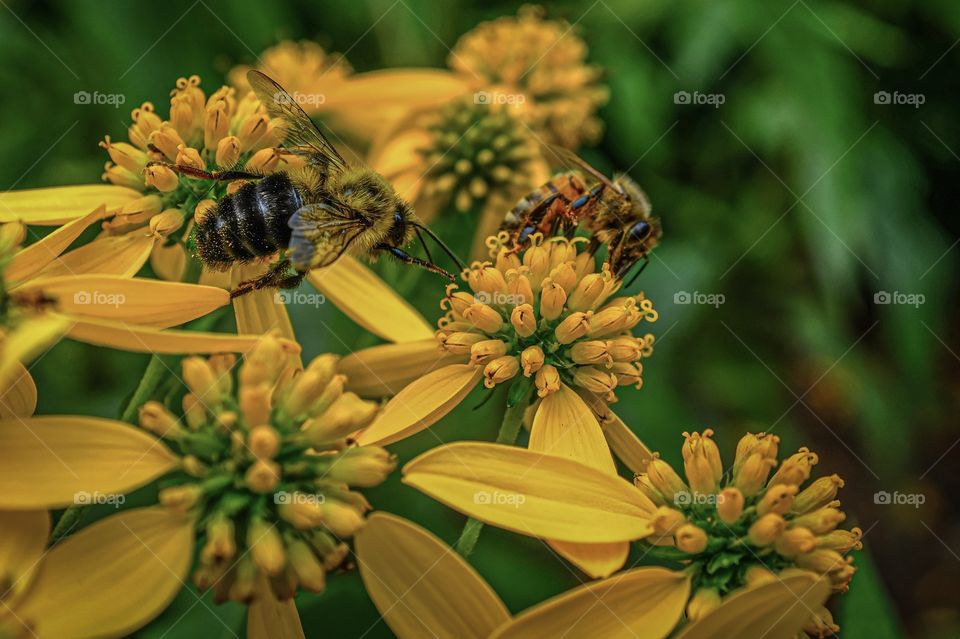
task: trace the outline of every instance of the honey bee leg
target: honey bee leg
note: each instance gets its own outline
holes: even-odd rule
[[[446,277],[452,281],[455,281],[455,277],[447,271],[431,262],[426,261],[410,255],[399,248],[385,244],[377,244],[375,248],[386,251],[404,263],[421,267],[429,271]]]
[[[217,181],[231,181],[245,179],[258,179],[264,177],[258,174],[235,170],[219,171],[208,171],[189,166],[169,163],[165,162],[151,162],[146,166],[157,165],[161,165],[170,169],[180,175],[184,175],[198,179],[203,179]]]
[[[297,271],[294,275],[289,274],[290,262],[284,259],[271,266],[269,270],[259,277],[241,282],[230,294],[231,298],[235,298],[251,292],[265,288],[297,288],[307,274]]]

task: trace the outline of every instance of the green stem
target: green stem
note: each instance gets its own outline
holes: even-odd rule
[[[150,399],[163,380],[166,368],[159,355],[153,354],[151,357],[141,380],[121,414],[121,421],[129,423],[135,423],[140,406]],[[68,507],[61,516],[51,534],[50,541],[50,546],[54,545],[71,532],[79,524],[87,505],[75,504]]]
[[[528,406],[533,389],[530,378],[521,377],[512,383],[508,393],[508,404],[495,443],[513,445],[516,441],[522,424],[525,411]],[[457,553],[466,558],[472,553],[481,533],[484,523],[470,516],[467,521],[461,534],[454,547]]]

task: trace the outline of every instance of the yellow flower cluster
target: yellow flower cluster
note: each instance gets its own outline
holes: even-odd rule
[[[482,365],[487,388],[522,374],[534,378],[540,398],[560,389],[561,382],[587,390],[611,402],[616,400],[614,390],[621,385],[641,386],[642,358],[651,355],[653,336],[635,337],[631,331],[642,321],[655,322],[658,315],[644,295],[613,297],[622,284],[612,276],[606,266],[597,273],[594,255],[587,250],[588,239],[554,237],[546,241],[536,233],[526,251],[514,252],[504,246],[506,235],[490,239],[495,262],[476,262],[461,275],[473,293],[461,291],[452,283],[441,306],[447,313],[440,321],[437,336],[444,351],[470,356],[471,364]]]
[[[753,587],[804,570],[828,577],[834,592],[846,592],[855,570],[847,553],[862,546],[858,527],[849,531],[836,528],[845,518],[836,497],[844,482],[837,474],[819,478],[802,489],[819,457],[804,447],[778,464],[779,438],[769,434],[746,434],[738,443],[735,460],[727,479],[718,449],[709,429],[701,433],[686,433],[682,451],[686,481],[667,463],[655,456],[644,472],[636,476],[635,485],[659,506],[652,521],[657,543],[672,543],[693,566],[695,589],[687,608],[688,618],[696,621],[719,606],[723,597],[742,586]],[[814,636],[826,636],[839,630],[826,608],[815,611],[805,629]]]
[[[353,71],[352,67],[343,55],[335,53],[327,53],[319,44],[309,41],[284,41],[267,49],[259,56],[256,68],[270,76],[282,86],[292,95],[322,95],[322,89],[347,78]],[[229,84],[242,92],[251,90],[246,76],[251,67],[246,65],[239,65],[230,70],[228,77]]]
[[[252,93],[239,94],[235,88],[223,86],[208,97],[200,86],[200,77],[180,78],[171,93],[169,117],[165,121],[156,113],[152,103],[146,102],[131,112],[133,122],[128,131],[129,142],[115,142],[108,136],[99,144],[111,156],[103,175],[103,180],[143,192],[143,196],[124,205],[116,216],[103,226],[111,233],[122,233],[143,226],[155,215],[164,211],[178,213],[180,221],[192,215],[198,206],[205,207],[242,185],[242,181],[219,183],[182,176],[160,163],[166,162],[204,170],[240,168],[260,173],[269,173],[298,161],[292,156],[272,147],[278,143],[278,132],[264,108]]]
[[[160,490],[160,503],[169,508],[194,516],[199,533],[206,535],[194,581],[200,589],[213,588],[217,600],[251,601],[259,574],[266,575],[277,598],[290,599],[300,587],[316,593],[324,589],[326,572],[341,564],[349,549],[341,540],[352,536],[363,524],[368,501],[350,488],[378,486],[395,466],[394,458],[382,448],[349,446],[346,437],[374,419],[378,406],[344,390],[345,376],[336,372],[337,356],[318,356],[303,371],[287,365],[286,342],[268,334],[249,354],[239,370],[236,393],[231,374],[234,356],[192,357],[183,360],[183,377],[189,390],[183,400],[183,422],[158,402],[148,402],[140,408],[139,425],[166,440],[181,456],[181,471]]]
[[[570,148],[596,140],[602,131],[602,123],[595,115],[597,108],[608,100],[608,89],[599,83],[601,69],[586,63],[587,49],[585,42],[573,32],[572,27],[563,21],[544,20],[542,7],[523,6],[516,17],[503,17],[481,24],[460,38],[451,53],[448,63],[452,69],[465,75],[482,77],[492,100],[496,100],[501,93],[510,104],[518,104],[519,115],[548,142]]]

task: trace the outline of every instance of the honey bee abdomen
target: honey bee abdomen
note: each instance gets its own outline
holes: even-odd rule
[[[266,177],[254,183],[248,183],[234,193],[219,200],[215,209],[197,224],[196,239],[199,256],[204,263],[214,267],[225,267],[235,262],[241,262],[270,255],[287,246],[290,240],[291,230],[288,225],[289,218],[302,204],[302,199],[286,174],[278,173]]]

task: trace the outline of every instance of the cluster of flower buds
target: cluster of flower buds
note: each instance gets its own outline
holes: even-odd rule
[[[143,196],[126,204],[114,218],[105,223],[104,228],[111,233],[123,233],[146,225],[152,217],[164,211],[176,211],[182,222],[198,205],[197,191],[186,182],[192,178],[178,174],[165,163],[205,170],[242,168],[265,174],[297,164],[300,160],[273,147],[279,143],[279,132],[254,93],[238,94],[236,89],[224,86],[207,96],[200,86],[200,77],[179,78],[171,94],[169,118],[165,121],[156,113],[152,103],[146,102],[131,112],[132,123],[128,130],[128,142],[115,142],[108,136],[99,144],[111,156],[103,175],[103,180],[143,192]],[[243,181],[234,181],[226,185],[212,184],[198,192],[205,192],[212,186],[207,198],[213,200],[240,187]]]
[[[837,475],[822,477],[807,484],[819,457],[804,447],[778,464],[779,438],[769,434],[746,434],[739,442],[733,467],[726,472],[710,429],[700,433],[683,433],[686,440],[682,449],[685,479],[657,455],[635,479],[635,485],[657,504],[652,541],[659,545],[672,545],[689,556],[697,571],[698,586],[688,605],[687,616],[694,621],[717,607],[725,595],[736,589],[761,584],[797,570],[810,571],[829,579],[835,592],[846,592],[855,570],[848,552],[862,547],[860,529],[837,529],[846,517],[835,497],[845,482]],[[816,637],[838,631],[827,610],[816,611],[805,629]]]
[[[658,315],[644,295],[613,297],[622,284],[612,276],[606,264],[598,273],[594,256],[586,250],[587,239],[554,237],[545,242],[535,233],[528,249],[516,253],[502,246],[496,249],[495,262],[476,262],[461,275],[473,293],[458,290],[457,285],[450,285],[440,307],[447,311],[439,323],[437,337],[444,351],[469,357],[470,362],[483,368],[486,386],[491,388],[520,374],[534,378],[540,398],[559,389],[561,382],[589,391],[611,402],[616,400],[614,392],[621,385],[641,386],[642,358],[652,354],[653,336],[636,337],[631,332],[641,321],[654,322]]]
[[[259,575],[265,574],[277,598],[291,598],[300,587],[313,592],[323,591],[327,572],[341,564],[348,551],[343,541],[362,527],[369,504],[362,494],[350,489],[378,486],[395,467],[395,459],[383,448],[350,446],[349,435],[371,423],[379,407],[344,390],[345,377],[337,372],[337,356],[321,354],[304,369],[288,365],[297,345],[268,334],[249,352],[238,372],[236,391],[231,371],[236,359],[230,355],[185,358],[181,368],[189,392],[184,396],[181,419],[159,402],[148,402],[140,408],[139,425],[166,440],[182,456],[181,470],[167,482],[158,495],[163,505],[196,518],[198,534],[206,539],[194,579],[199,589],[213,588],[217,600],[251,601]]]

